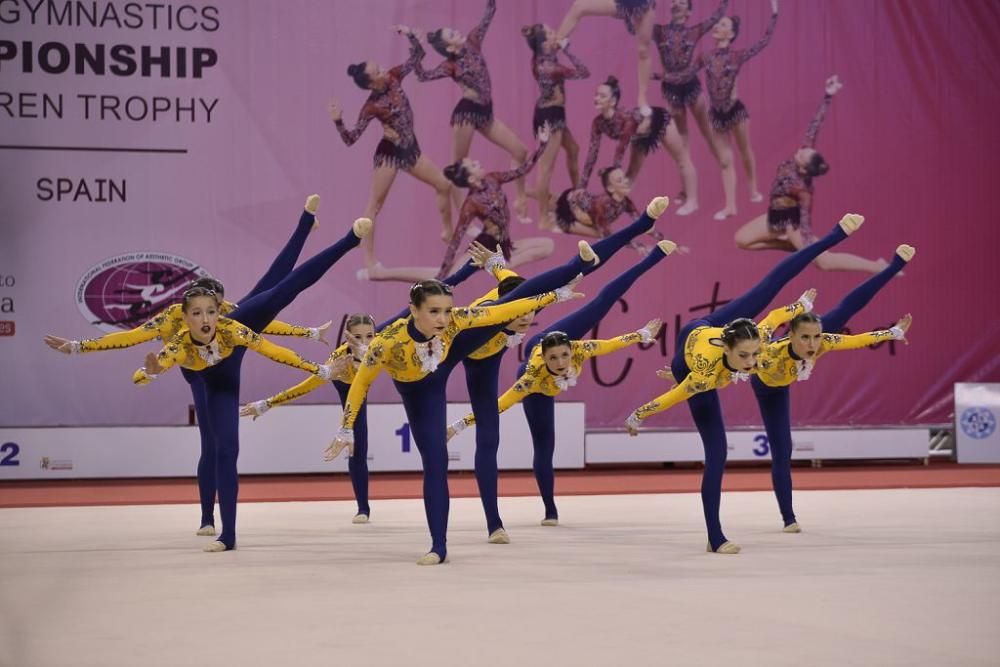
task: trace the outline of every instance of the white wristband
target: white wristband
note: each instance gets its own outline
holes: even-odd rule
[[[312,340],[319,340],[320,336],[320,329],[316,327],[308,327],[308,338]]]
[[[796,301],[803,305],[805,312],[811,312],[814,305],[812,301],[804,294]]]
[[[561,303],[567,301],[572,300],[574,292],[573,288],[569,286],[563,286],[555,290],[556,300],[557,303]]]
[[[336,440],[340,440],[352,445],[354,444],[354,431],[350,428],[346,428],[342,427],[338,432],[336,436]]]
[[[456,435],[466,429],[468,425],[466,423],[464,419],[460,419],[450,425],[451,429]]]
[[[648,328],[644,327],[636,331],[640,336],[641,342],[645,344],[650,343],[654,338],[651,332]]]
[[[507,264],[506,260],[502,254],[503,253],[494,253],[489,256],[484,265],[484,270],[488,272],[492,272],[496,269],[501,269],[506,268]]]
[[[640,426],[642,421],[634,411],[629,416],[626,421],[626,425],[630,428],[634,429],[638,429]]]
[[[898,326],[893,326],[888,330],[893,336],[895,340],[901,340],[905,338],[905,332]]]
[[[318,376],[325,380],[330,380],[332,377],[332,365],[326,364],[322,364],[318,366],[316,374]]]
[[[74,340],[69,342],[70,350],[70,354],[81,354],[81,342]]]
[[[144,366],[142,369],[143,373],[144,372],[148,379],[152,380],[156,379],[159,375],[159,374],[150,373]]]
[[[259,400],[252,403],[253,406],[258,416],[265,414],[272,407],[268,400]]]

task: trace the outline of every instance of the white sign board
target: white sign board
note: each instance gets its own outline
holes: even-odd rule
[[[955,439],[958,463],[1000,463],[1000,434],[997,430],[997,423],[1000,418],[1000,383],[955,383],[954,388]]]
[[[0,429],[0,479],[106,478],[115,477],[188,477],[194,475],[201,448],[197,427],[39,428]],[[290,405],[273,409],[256,421],[241,418],[239,471],[244,474],[347,472],[346,457],[328,464],[322,460],[323,451],[335,433],[343,413],[339,405]],[[369,443],[369,467],[372,472],[421,470],[421,463],[402,404],[368,405]],[[584,405],[580,403],[555,403],[557,441],[554,460],[555,468],[582,468],[584,464]],[[531,469],[533,456],[532,440],[520,405],[501,415],[501,442],[498,458],[500,469]],[[470,470],[474,469],[475,431],[470,428],[449,442],[450,470]],[[449,404],[449,423],[472,411],[469,404]]]
[[[898,458],[921,459],[928,457],[929,438],[928,429],[886,429],[792,430],[793,449],[792,458],[798,460],[876,459]],[[586,463],[636,463],[704,461],[703,446],[698,432],[674,431],[641,431],[637,437],[629,437],[625,432],[589,433],[586,440]],[[764,431],[732,430],[727,433],[728,461],[752,461],[771,460],[770,443]]]

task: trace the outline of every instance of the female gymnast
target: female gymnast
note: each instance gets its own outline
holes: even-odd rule
[[[556,157],[560,147],[565,150],[568,173],[571,183],[577,183],[579,179],[578,163],[579,147],[566,123],[565,94],[565,80],[589,78],[590,71],[577,57],[568,51],[568,40],[557,40],[554,30],[544,24],[535,24],[522,28],[522,33],[532,51],[532,73],[539,86],[540,94],[536,102],[533,117],[533,129],[536,135],[543,125],[548,124],[552,132],[552,138],[542,155],[534,193],[538,200],[541,230],[550,230],[555,227],[550,208],[550,196],[549,187]],[[570,60],[571,66],[561,64],[557,58],[560,51]]]
[[[689,215],[698,209],[696,173],[686,146],[675,125],[669,112],[661,107],[654,107],[650,115],[644,118],[638,110],[624,111],[619,108],[621,92],[617,77],[610,76],[595,90],[594,105],[598,113],[592,122],[589,148],[580,182],[576,184],[577,188],[585,189],[597,160],[602,134],[617,141],[613,165],[621,168],[626,147],[632,145],[625,175],[633,183],[645,159],[662,144],[678,166],[688,200],[676,211],[679,216]]]
[[[345,144],[350,147],[360,138],[371,121],[377,120],[383,125],[383,137],[376,149],[371,193],[364,212],[366,218],[375,220],[383,205],[398,171],[402,170],[434,188],[442,224],[442,240],[450,238],[452,230],[452,187],[438,167],[422,153],[414,133],[414,117],[408,97],[402,87],[403,78],[414,69],[418,54],[412,52],[406,62],[385,72],[376,63],[369,61],[349,65],[347,73],[360,89],[371,91],[360,112],[354,129],[348,129],[343,122],[343,110],[336,101],[330,104],[330,114]],[[374,247],[375,240],[373,234],[365,241],[367,278],[377,279],[379,266]]]
[[[497,498],[498,471],[497,454],[500,442],[500,430],[498,407],[500,365],[507,350],[519,346],[534,320],[535,313],[530,313],[508,324],[502,331],[463,361],[473,417],[476,424],[475,473],[486,518],[488,543],[505,544],[510,541],[500,516]],[[579,241],[579,254],[568,262],[527,281],[512,271],[504,269],[494,272],[499,282],[497,288],[472,305],[488,305],[497,298],[506,297],[517,288],[522,294],[553,289],[568,282],[579,274],[587,275],[606,263],[616,253],[640,235],[651,231],[657,218],[662,215],[670,200],[662,196],[651,201],[646,211],[631,224],[591,247],[584,241]],[[486,266],[502,264],[502,257],[498,254]]]
[[[825,237],[784,259],[760,283],[707,316],[691,321],[680,330],[678,340],[684,343],[677,346],[670,370],[657,374],[664,379],[672,379],[677,383],[672,389],[638,408],[629,416],[626,425],[631,435],[637,434],[640,423],[650,416],[686,401],[702,440],[705,453],[705,466],[701,489],[702,500],[708,535],[708,551],[724,554],[737,554],[741,546],[728,540],[723,533],[719,516],[722,480],[727,453],[727,442],[718,391],[733,382],[746,380],[755,372],[763,341],[768,341],[773,331],[799,314],[811,310],[816,291],[809,290],[794,304],[774,310],[758,325],[751,319],[761,313],[784,286],[812,262],[818,254],[842,241],[863,223],[864,217],[848,213]]]
[[[673,81],[661,80],[661,91],[684,144],[685,151],[689,153],[690,147],[687,114],[689,108],[714,157],[723,170],[723,183],[735,184],[731,154],[728,163],[723,164],[715,149],[708,117],[708,107],[701,93],[701,84],[696,74],[691,72],[691,64],[698,41],[724,16],[730,0],[721,0],[716,12],[707,19],[693,26],[687,24],[692,8],[692,0],[671,0],[671,22],[653,25],[652,39],[659,53],[664,73],[685,75],[680,79]],[[697,193],[688,193],[684,183],[678,200],[678,204],[686,204]]]
[[[791,320],[787,336],[766,346],[751,381],[766,431],[772,460],[772,482],[786,534],[802,532],[793,510],[791,468],[792,444],[790,406],[790,390],[792,383],[809,380],[818,357],[830,351],[858,349],[890,340],[904,340],[913,319],[908,313],[889,329],[854,335],[841,335],[849,319],[868,303],[915,255],[915,248],[906,244],[898,246],[892,264],[854,289],[834,308],[822,316],[811,313],[800,314]]]
[[[239,450],[238,424],[239,418],[239,391],[242,359],[248,347],[279,362],[329,378],[332,368],[305,361],[298,354],[269,342],[259,334],[299,293],[319,280],[340,258],[357,245],[371,231],[372,221],[361,217],[344,238],[291,271],[273,286],[245,300],[226,317],[220,317],[218,296],[211,289],[195,288],[185,293],[182,309],[186,327],[173,337],[157,355],[148,354],[145,367],[134,373],[133,382],[144,385],[174,365],[196,372],[204,390],[207,431],[214,441],[215,464],[222,529],[218,539],[205,547],[205,551],[216,552],[234,549],[236,545],[236,507],[238,491],[237,461]]]
[[[778,14],[778,0],[771,0],[772,14],[767,29],[759,41],[749,48],[744,50],[729,48],[740,32],[740,17],[723,16],[713,27],[712,36],[716,41],[716,49],[710,53],[702,54],[695,58],[690,69],[683,73],[666,72],[661,76],[666,83],[677,84],[688,80],[704,67],[706,71],[705,78],[710,104],[710,116],[713,129],[712,138],[722,168],[726,201],[725,208],[715,214],[715,220],[722,220],[736,214],[735,195],[735,174],[731,169],[727,171],[726,165],[732,165],[732,150],[730,146],[730,136],[734,137],[748,178],[751,202],[763,201],[763,197],[757,188],[755,160],[749,137],[749,114],[744,104],[736,96],[736,79],[743,65],[767,46],[775,30]]]
[[[452,288],[436,279],[416,283],[410,290],[410,316],[399,319],[378,333],[365,355],[348,395],[340,431],[325,452],[325,459],[332,460],[346,447],[350,453],[354,445],[353,426],[372,382],[383,369],[391,376],[403,402],[415,444],[420,452],[424,473],[424,505],[432,540],[431,550],[417,561],[417,565],[438,565],[447,558],[447,525],[449,508],[446,404],[446,384],[451,371],[461,359],[478,349],[499,332],[504,324],[552,303],[578,297],[570,285],[543,295],[511,301],[484,307],[453,308]]]
[[[347,395],[364,355],[377,332],[405,315],[406,311],[376,326],[372,316],[364,313],[352,314],[346,318],[344,332],[345,343],[336,348],[325,364],[333,369],[331,381],[339,396],[342,405],[346,404]],[[358,508],[352,522],[356,524],[368,523],[371,514],[368,489],[368,452],[367,403],[358,408],[358,416],[353,425],[355,446],[347,464]],[[255,420],[273,407],[296,400],[325,384],[325,380],[315,375],[311,375],[302,382],[269,398],[248,403],[240,411],[240,416],[251,416]],[[453,287],[463,282],[484,266],[491,254],[486,248],[471,248],[470,253],[474,258],[463,265],[461,269],[443,281]]]
[[[63,353],[70,354],[129,348],[142,343],[158,339],[166,343],[185,327],[181,303],[176,303],[168,307],[142,325],[130,331],[110,333],[95,339],[76,341],[50,335],[45,337],[46,344]],[[241,303],[260,292],[272,287],[292,270],[311,231],[318,227],[316,213],[320,200],[319,195],[310,195],[293,233],[265,273],[251,291],[235,304],[225,300],[223,284],[212,278],[200,278],[193,281],[188,288],[205,288],[214,292],[220,301],[219,310],[220,315],[228,315]],[[200,456],[197,468],[201,515],[197,536],[212,536],[216,535],[214,513],[217,492],[215,442],[209,430],[204,388],[197,373],[182,368],[182,375],[191,388],[193,403],[200,434]],[[300,327],[276,320],[267,324],[262,334],[305,337],[327,343],[326,334],[332,322],[316,327]]]
[[[529,340],[526,349],[530,350],[528,362],[520,367],[518,381],[496,401],[494,411],[501,413],[521,401],[531,434],[534,451],[533,468],[545,510],[541,526],[558,526],[558,512],[554,499],[554,476],[553,461],[555,442],[554,397],[576,384],[587,359],[608,354],[631,344],[652,342],[662,325],[656,318],[638,331],[609,340],[581,340],[583,336],[597,324],[638,278],[677,247],[670,240],[659,241],[656,249],[636,265],[608,283],[593,300],[577,311],[550,326]],[[478,421],[474,413],[450,425],[449,434],[453,436]],[[488,431],[484,438],[498,441],[499,420],[490,420],[476,429]]]
[[[482,51],[483,42],[496,10],[496,0],[487,0],[485,13],[477,26],[466,34],[452,28],[442,28],[426,33],[425,41],[446,60],[430,71],[422,67],[423,49],[415,32],[411,29],[408,35],[412,46],[420,55],[414,70],[418,80],[423,82],[446,78],[454,80],[462,90],[462,98],[453,111],[450,122],[453,130],[453,162],[460,162],[468,156],[474,133],[479,133],[511,155],[513,167],[524,163],[528,156],[528,149],[505,123],[494,116],[490,75]],[[514,206],[515,212],[521,221],[527,223],[527,203],[523,176],[516,179],[517,195]]]

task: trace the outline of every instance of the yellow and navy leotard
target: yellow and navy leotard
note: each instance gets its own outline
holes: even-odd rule
[[[401,382],[418,382],[433,372],[446,357],[456,336],[465,329],[502,324],[556,302],[557,298],[555,291],[498,305],[455,308],[450,311],[450,323],[440,335],[426,342],[420,343],[414,340],[409,330],[411,317],[400,318],[379,332],[369,347],[353,382],[345,404],[341,432],[345,434],[350,432],[357,417],[357,408],[363,404],[370,386],[381,370],[385,370],[394,380]]]
[[[889,340],[895,340],[899,337],[891,330],[879,330],[856,335],[849,335],[824,333],[815,357],[811,359],[802,359],[795,357],[790,345],[790,340],[786,337],[773,342],[764,349],[758,361],[757,376],[766,385],[772,387],[787,386],[798,380],[808,379],[816,360],[827,352],[857,349],[874,345]]]
[[[557,396],[564,390],[574,386],[583,369],[585,362],[590,358],[608,354],[637,343],[650,341],[640,332],[633,332],[607,340],[592,339],[571,341],[571,352],[570,371],[564,376],[556,376],[548,368],[544,360],[540,345],[536,345],[531,353],[525,370],[512,387],[498,398],[498,412],[502,413],[532,393],[539,393],[553,397]],[[468,414],[462,419],[463,427],[475,424],[474,414]]]
[[[183,319],[182,307],[180,303],[171,305],[143,324],[129,331],[111,333],[98,338],[79,341],[78,351],[82,353],[126,348],[157,339],[167,342],[171,340],[186,326]],[[269,324],[262,333],[272,335],[294,336],[317,339],[319,335],[318,329],[296,326],[276,320]],[[220,313],[226,316],[238,306],[225,300],[220,307]]]
[[[212,342],[206,345],[195,344],[187,328],[181,329],[160,351],[157,356],[158,363],[165,370],[175,365],[195,371],[201,371],[217,364],[232,354],[233,350],[239,346],[245,346],[277,362],[322,376],[324,367],[305,360],[294,351],[272,343],[248,327],[234,320],[224,317],[220,317],[217,324],[216,333]],[[132,381],[136,384],[146,384],[157,376],[148,374],[143,367],[134,373]]]
[[[652,415],[670,408],[698,393],[726,387],[735,379],[746,379],[732,370],[725,364],[724,345],[721,338],[723,327],[700,326],[692,330],[685,341],[684,359],[689,371],[688,375],[668,391],[636,409],[627,421],[633,426]],[[762,346],[761,356],[765,355],[772,333],[778,328],[806,310],[801,301],[772,311],[758,326]]]

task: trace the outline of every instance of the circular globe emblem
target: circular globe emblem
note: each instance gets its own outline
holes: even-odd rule
[[[193,261],[176,255],[158,252],[138,252],[111,257],[88,270],[81,278],[76,287],[75,298],[81,314],[92,324],[104,332],[109,332],[137,327],[165,308],[179,301],[190,280],[211,275]]]
[[[963,432],[970,437],[976,439],[984,439],[992,435],[996,429],[996,417],[990,409],[985,407],[970,407],[963,412],[961,416],[960,423]]]

